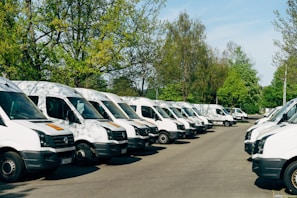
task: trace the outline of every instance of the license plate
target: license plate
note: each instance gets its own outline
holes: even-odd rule
[[[127,153],[127,149],[122,149],[121,152],[121,154],[123,154]]]
[[[63,158],[61,162],[61,164],[68,164],[72,162],[72,158]]]

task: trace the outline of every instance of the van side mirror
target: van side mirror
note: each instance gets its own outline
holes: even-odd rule
[[[282,117],[282,121],[284,122],[288,120],[288,117],[286,113],[284,113]]]
[[[67,120],[71,123],[75,122],[80,123],[76,117],[73,111],[72,110],[68,110],[70,111],[67,111],[67,115],[66,116]]]

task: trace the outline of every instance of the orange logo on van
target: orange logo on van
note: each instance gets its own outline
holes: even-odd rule
[[[116,127],[120,127],[120,126],[113,122],[110,122],[108,123]]]
[[[52,123],[50,123],[46,125],[48,125],[48,126],[53,128],[57,130],[57,131],[64,130],[64,129]]]

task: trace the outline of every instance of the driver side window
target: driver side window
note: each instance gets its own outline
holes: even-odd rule
[[[71,111],[71,109],[63,99],[52,97],[46,97],[46,110],[49,117],[65,120],[69,119],[67,117],[69,111]],[[77,120],[79,119],[74,119]]]

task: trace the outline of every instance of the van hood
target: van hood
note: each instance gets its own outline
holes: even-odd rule
[[[273,126],[269,128],[269,129],[262,132],[260,134],[257,138],[258,139],[262,139],[264,137],[269,136],[267,135],[271,135],[281,132],[285,132],[296,131],[296,129],[297,125],[295,124],[291,124],[287,122],[283,122],[278,125]]]
[[[66,127],[48,120],[14,120],[14,122],[31,129],[40,131],[45,133],[48,135],[63,135],[72,133],[71,131],[66,128]]]
[[[86,125],[92,126],[92,125],[96,127],[103,127],[109,129],[113,131],[125,131],[125,129],[121,126],[114,122],[110,121],[104,121],[93,119],[86,119],[85,122]]]

